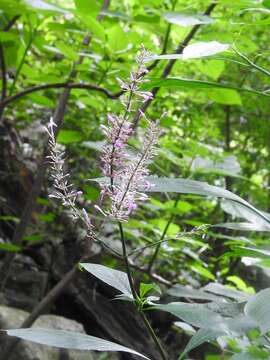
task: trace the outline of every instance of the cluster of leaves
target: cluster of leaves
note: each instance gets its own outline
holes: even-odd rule
[[[256,282],[250,283],[245,271],[248,263],[266,272],[270,264],[266,237],[270,229],[269,200],[269,112],[268,71],[267,27],[270,21],[270,1],[240,0],[236,1],[218,0],[211,15],[202,15],[206,1],[197,0],[187,5],[186,1],[111,1],[108,8],[103,8],[104,2],[83,0],[50,2],[41,0],[0,0],[1,8],[0,52],[2,74],[1,121],[12,125],[20,135],[21,143],[18,153],[23,152],[25,161],[32,163],[41,149],[42,125],[46,123],[57,103],[57,95],[62,87],[70,87],[69,108],[57,140],[67,148],[74,181],[83,191],[82,200],[90,210],[99,193],[99,187],[86,179],[100,177],[99,164],[96,160],[102,147],[103,137],[100,125],[106,122],[106,113],[119,110],[119,87],[115,77],[127,78],[141,43],[154,54],[149,59],[149,82],[143,85],[142,90],[159,89],[148,113],[157,119],[166,110],[160,124],[163,130],[158,158],[151,164],[153,173],[160,177],[152,179],[151,198],[126,225],[125,231],[128,241],[130,258],[137,266],[159,274],[170,283],[179,283],[197,288],[215,280],[200,291],[176,285],[169,291],[170,295],[188,299],[210,301],[206,303],[171,303],[164,305],[147,296],[151,287],[141,285],[139,308],[143,311],[157,309],[172,313],[187,324],[175,323],[181,331],[195,332],[188,324],[199,329],[189,342],[183,354],[206,341],[218,341],[220,347],[235,353],[231,359],[257,359],[269,357],[267,332],[270,331],[267,298],[270,289],[259,291],[255,296]],[[29,227],[21,245],[6,241],[0,242],[2,251],[21,251],[37,242],[41,244],[51,239],[51,233],[66,229],[61,223],[55,229],[54,220],[59,218],[60,211],[48,202],[44,196],[37,199],[43,210],[35,227]],[[104,278],[107,269],[95,273],[93,265],[89,265],[88,271],[117,289],[127,298],[132,299],[129,287],[125,286],[125,274],[120,275],[120,285]],[[89,337],[88,350],[122,350],[111,345]],[[147,125],[142,121],[137,128],[137,138],[130,146],[131,155],[140,148],[141,129]],[[111,236],[103,239],[110,248],[118,249],[118,234],[115,228]],[[3,211],[0,221],[17,224],[18,214]],[[11,335],[32,339],[38,334],[14,330]],[[193,27],[201,27],[188,46],[185,40]],[[115,265],[115,259],[104,253],[103,262],[110,266]],[[192,232],[194,228],[209,223],[207,231]],[[164,76],[164,70],[172,60],[174,68]],[[184,51],[180,54],[174,52],[184,40]],[[44,343],[49,343],[48,335],[40,334]],[[60,336],[59,341],[70,343],[70,336],[65,340]],[[222,284],[237,288],[232,290]],[[15,25],[8,27],[14,19]],[[58,339],[55,333],[51,339]]]

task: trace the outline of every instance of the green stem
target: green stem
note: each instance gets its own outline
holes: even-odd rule
[[[34,32],[30,34],[30,38],[28,44],[27,44],[21,60],[20,62],[17,70],[12,84],[11,87],[9,95],[10,96],[13,94],[15,87],[16,84],[22,68],[25,62],[25,59],[34,39],[35,34],[35,30]]]
[[[160,240],[157,245],[154,253],[151,259],[150,260],[148,268],[148,272],[151,273],[152,268],[155,261],[158,255],[161,245],[162,244],[168,230],[168,229],[174,218],[174,214],[172,214],[169,219],[165,227],[161,236]],[[174,205],[174,209],[175,209],[177,205],[179,200],[179,196],[178,196],[175,201]]]
[[[138,296],[136,291],[132,277],[130,268],[127,254],[126,245],[123,229],[121,222],[118,222],[119,229],[121,238],[122,248],[124,261],[125,263],[126,271],[128,278],[130,286],[134,300],[136,300]]]
[[[128,278],[133,297],[134,297],[135,302],[138,297],[134,284],[133,279],[131,273],[130,267],[127,254],[126,245],[123,228],[123,227],[120,221],[118,223],[121,239],[123,253],[123,257],[125,262],[126,271]],[[146,327],[149,333],[157,346],[158,349],[162,358],[162,360],[167,360],[167,358],[165,352],[156,335],[152,327],[144,313],[141,311],[139,312]]]
[[[149,332],[149,333],[157,346],[158,349],[163,360],[167,360],[167,357],[164,350],[157,337],[153,329],[146,316],[143,312],[140,312],[140,314],[144,323],[147,328]]]

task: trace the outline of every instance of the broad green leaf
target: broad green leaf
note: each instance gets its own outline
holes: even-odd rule
[[[248,353],[244,352],[242,353],[238,353],[233,355],[229,360],[259,360],[262,358],[255,357],[252,355]]]
[[[127,35],[124,31],[120,26],[115,26],[111,28],[110,27],[108,34],[108,42],[107,42],[109,47],[113,53],[116,53],[127,48],[128,44],[127,39]]]
[[[231,89],[247,93],[254,94],[265,97],[270,97],[270,94],[258,91],[244,87],[238,87],[228,84],[224,84],[216,82],[211,82],[198,80],[178,78],[171,78],[161,79],[151,78],[150,81],[143,85],[141,89],[148,90],[157,87],[172,88],[176,88],[184,90],[190,90],[219,89]]]
[[[220,104],[231,105],[242,105],[242,101],[240,96],[237,90],[231,89],[214,89],[216,90],[211,90],[206,92],[208,98]]]
[[[21,249],[21,247],[17,245],[10,243],[4,243],[0,242],[0,253],[1,251],[14,252],[19,252]]]
[[[98,38],[103,41],[105,41],[106,37],[106,35],[104,29],[100,23],[93,17],[88,14],[88,12],[86,13],[79,11],[78,10],[77,14],[85,26]]]
[[[166,178],[161,178],[149,177],[150,183],[154,185],[147,189],[143,189],[144,191],[151,192],[173,192],[180,193],[201,195],[208,196],[212,196],[226,199],[234,201],[236,207],[239,203],[242,209],[242,205],[250,210],[255,215],[261,218],[261,221],[267,226],[270,222],[269,218],[265,214],[254,207],[246,201],[238,196],[229,191],[225,189],[210,185],[204,182],[197,181],[193,180],[184,179]]]
[[[216,339],[220,336],[226,335],[226,332],[221,330],[207,329],[200,329],[195,333],[189,341],[180,357],[181,360],[188,352],[206,342],[208,342],[212,341]]]
[[[29,5],[32,8],[39,11],[51,12],[62,13],[67,13],[69,12],[65,10],[58,7],[59,6],[52,5],[42,0],[24,0],[25,4]]]
[[[233,249],[239,249],[239,251],[243,250],[242,251],[243,256],[257,257],[262,258],[266,258],[270,259],[270,251],[265,249],[256,248],[240,246],[237,246]]]
[[[239,223],[222,223],[213,225],[213,227],[218,227],[230,229],[234,230],[245,231],[252,231],[265,232],[269,232],[270,230],[268,225],[264,224],[258,224],[252,223],[243,222]]]
[[[73,50],[72,46],[68,45],[61,41],[58,41],[56,44],[56,46],[61,52],[64,55],[68,58],[74,61],[76,61],[78,58],[78,54]]]
[[[241,171],[241,168],[235,156],[229,156],[225,157],[220,161],[216,161],[206,158],[201,157],[197,156],[192,162],[191,169],[192,171],[209,173],[210,172],[221,174],[228,176],[238,177]]]
[[[265,6],[265,7],[270,9],[270,0],[263,0],[263,6]]]
[[[154,307],[155,308],[172,314],[184,321],[194,326],[201,328],[206,328],[208,329],[223,323],[223,318],[218,314],[208,309],[205,305],[201,304],[192,304],[180,302],[173,302],[168,304],[162,305],[164,304],[155,304]]]
[[[19,37],[13,33],[11,33],[0,31],[0,41],[2,42],[17,41],[15,40]]]
[[[266,289],[260,291],[255,295],[250,298],[246,305],[244,309],[245,314],[250,318],[255,321],[262,332],[263,333],[265,333],[270,330],[270,300],[269,302],[270,296],[270,288],[266,288]]]
[[[149,284],[145,283],[140,283],[140,297],[143,298],[148,294],[148,293],[153,292],[160,294],[161,294],[161,290],[160,289],[156,284],[152,283]]]
[[[213,281],[215,280],[215,276],[205,267],[197,263],[196,263],[191,266],[191,268],[192,270],[201,275],[201,276]]]
[[[79,333],[69,331],[49,329],[35,328],[27,328],[25,329],[17,329],[7,330],[7,334],[10,336],[14,336],[24,340],[26,340],[45,345],[68,349],[84,350],[103,351],[125,352],[137,355],[143,358],[148,359],[147,357],[141,354],[136,351],[115,343],[99,338]]]
[[[100,6],[96,1],[92,0],[91,1],[87,0],[74,0],[75,5],[77,10],[83,13],[91,15],[92,17],[96,17],[98,14],[100,10]]]
[[[214,295],[207,293],[200,289],[193,289],[193,288],[176,284],[166,292],[172,296],[179,297],[183,297],[193,299],[197,299],[213,301],[218,299],[218,297]]]
[[[198,61],[196,64],[201,72],[206,75],[215,80],[217,80],[223,72],[225,68],[225,62],[220,60],[210,59],[206,59],[208,60]]]
[[[83,138],[81,133],[79,131],[71,130],[60,130],[59,134],[58,135],[57,140],[58,142],[63,144],[67,144],[75,142],[80,142],[82,139]]]
[[[228,44],[223,44],[216,41],[213,41],[209,42],[200,42],[189,45],[184,48],[183,53],[183,60],[198,58],[200,58],[217,54],[226,51],[231,46]]]
[[[185,14],[177,12],[167,12],[163,14],[164,19],[170,23],[178,25],[185,27],[197,25],[202,24],[209,24],[213,22],[213,19],[212,19],[208,16],[200,14]]]
[[[128,276],[124,272],[103,266],[103,265],[87,263],[80,263],[80,266],[87,271],[93,275],[107,284],[113,287],[125,295],[132,298],[132,293],[128,279]]]
[[[38,93],[33,93],[27,96],[32,102],[37,104],[41,106],[50,107],[48,108],[53,108],[55,105],[54,101],[53,101],[49,98],[48,97]]]
[[[237,290],[231,289],[228,287],[218,283],[210,283],[202,289],[204,289],[206,291],[219,295],[234,299],[240,301],[247,301],[250,297],[250,295],[248,294]]]
[[[247,286],[247,285],[244,280],[239,277],[235,275],[231,275],[226,278],[226,280],[231,282],[241,291],[248,292],[246,293],[254,294],[254,289],[251,287]]]

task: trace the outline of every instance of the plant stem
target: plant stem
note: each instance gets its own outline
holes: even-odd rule
[[[151,259],[150,260],[148,268],[148,272],[150,273],[152,269],[154,263],[158,255],[161,245],[164,241],[164,239],[168,230],[169,227],[174,218],[174,214],[172,214],[169,219],[165,227],[161,236],[160,240],[157,245],[154,253]],[[174,205],[174,209],[176,208],[179,200],[179,195],[178,195],[175,201]]]
[[[161,356],[163,360],[167,360],[167,357],[164,350],[157,337],[153,329],[146,316],[143,312],[140,312],[141,317],[149,332],[149,333],[157,346]]]
[[[121,238],[122,248],[124,261],[125,263],[126,271],[128,278],[130,286],[134,300],[136,300],[138,296],[136,291],[132,277],[128,259],[127,255],[126,244],[123,229],[121,222],[118,222],[119,229]]]
[[[133,279],[131,273],[130,267],[127,254],[126,245],[124,234],[123,227],[121,222],[118,222],[118,223],[121,239],[123,253],[123,257],[125,262],[126,271],[134,300],[136,300],[138,297],[134,284]],[[167,358],[165,352],[156,335],[152,327],[144,313],[141,311],[139,312],[146,327],[149,333],[157,346],[158,349],[162,358],[162,360],[167,360]]]

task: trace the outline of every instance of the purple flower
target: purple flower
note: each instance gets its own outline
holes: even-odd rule
[[[155,153],[155,147],[160,133],[158,123],[150,122],[143,141],[142,150],[135,159],[130,159],[125,150],[128,141],[132,133],[132,124],[128,121],[129,117],[133,110],[133,104],[136,98],[144,102],[152,98],[152,93],[147,91],[139,91],[139,85],[146,81],[142,78],[147,72],[144,66],[144,59],[150,55],[143,48],[137,58],[138,66],[137,71],[131,73],[128,83],[118,79],[121,87],[126,93],[122,101],[125,106],[125,115],[108,114],[108,125],[102,127],[104,133],[107,139],[107,143],[102,150],[102,173],[110,179],[109,184],[103,185],[102,192],[102,197],[107,196],[111,199],[111,207],[108,211],[100,210],[105,214],[119,221],[126,221],[131,213],[137,208],[137,203],[148,199],[147,195],[140,191],[141,188],[149,189],[151,185],[145,178],[149,175],[148,164]],[[141,116],[145,116],[142,112]]]

